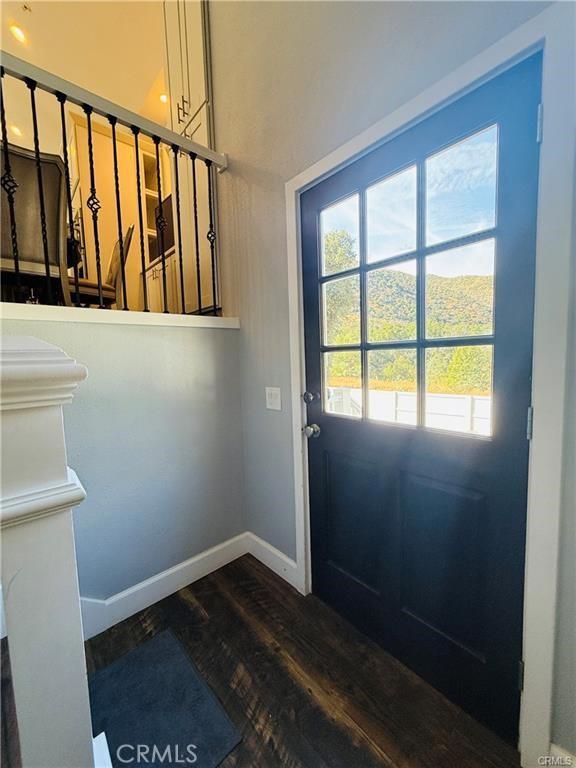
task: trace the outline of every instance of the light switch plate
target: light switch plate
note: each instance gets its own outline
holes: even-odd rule
[[[265,387],[266,401],[266,408],[270,410],[274,410],[279,411],[282,409],[281,402],[281,392],[280,388],[276,387]]]

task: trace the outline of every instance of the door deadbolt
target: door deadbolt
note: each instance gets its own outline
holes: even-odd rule
[[[310,404],[316,400],[320,400],[320,395],[321,394],[308,391],[307,391],[303,393],[302,398],[306,404]]]

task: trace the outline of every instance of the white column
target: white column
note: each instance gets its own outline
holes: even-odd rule
[[[71,401],[77,383],[86,377],[86,370],[58,348],[32,337],[3,337],[1,351],[2,479],[0,520],[2,565],[1,575],[11,666],[23,768],[93,768],[91,725],[71,509],[85,498],[85,492],[74,472],[67,467],[62,406]]]

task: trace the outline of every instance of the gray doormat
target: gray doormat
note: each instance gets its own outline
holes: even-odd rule
[[[216,768],[240,741],[241,737],[212,692],[188,658],[179,642],[170,631],[163,631],[146,643],[127,653],[112,664],[96,673],[89,683],[93,733],[105,732],[114,768],[125,768],[129,766],[153,766],[159,768],[180,768],[191,764],[198,768]]]

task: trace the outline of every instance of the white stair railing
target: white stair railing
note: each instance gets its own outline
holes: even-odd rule
[[[2,480],[0,513],[2,556],[1,575],[12,677],[23,767],[28,768],[90,768],[94,765],[89,702],[71,509],[85,498],[85,492],[75,474],[67,465],[62,406],[71,401],[76,386],[86,375],[86,370],[58,348],[32,337],[3,337],[1,354]]]

